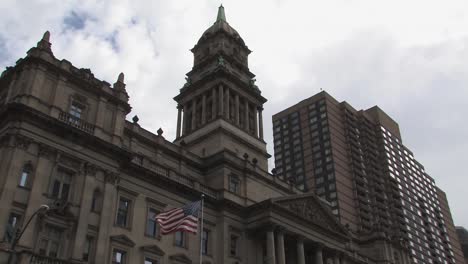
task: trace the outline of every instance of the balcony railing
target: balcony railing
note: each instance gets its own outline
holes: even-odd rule
[[[81,119],[71,115],[68,113],[64,112],[60,112],[59,117],[58,119],[63,122],[69,125],[88,133],[93,134],[94,132],[94,125],[91,124]]]
[[[45,256],[37,255],[32,255],[31,259],[30,264],[71,264],[71,262],[64,260],[62,260]]]

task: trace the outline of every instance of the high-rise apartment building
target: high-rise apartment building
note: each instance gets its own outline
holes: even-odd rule
[[[457,235],[459,239],[460,244],[462,249],[463,254],[465,258],[465,262],[468,263],[468,232],[465,228],[461,226],[457,226],[456,229]]]
[[[298,188],[312,192],[325,199],[331,204],[333,212],[349,229],[364,241],[379,239],[386,241],[389,247],[406,247],[413,263],[430,264],[463,263],[463,258],[457,238],[445,194],[436,186],[434,181],[425,171],[423,166],[414,158],[413,154],[402,142],[398,124],[377,106],[364,110],[357,110],[347,103],[338,101],[325,92],[321,92],[273,116],[275,167],[275,174],[281,179],[294,183]]]

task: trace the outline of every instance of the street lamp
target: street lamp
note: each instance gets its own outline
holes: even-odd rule
[[[44,213],[46,212],[51,208],[47,205],[42,204],[34,213],[33,213],[26,223],[22,230],[17,230],[18,236],[15,236],[12,243],[10,255],[8,264],[9,263],[12,264],[16,263],[16,253],[15,249],[17,244],[30,223],[35,216],[39,213]]]

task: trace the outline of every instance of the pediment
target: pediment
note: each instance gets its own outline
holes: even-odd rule
[[[115,242],[131,247],[133,247],[135,246],[135,242],[133,242],[130,238],[125,235],[122,234],[122,235],[111,236],[110,239]]]
[[[160,248],[157,245],[153,244],[154,245],[150,245],[142,246],[141,248],[143,251],[152,253],[159,256],[164,256],[165,254],[165,252]]]
[[[311,222],[324,228],[332,231],[341,233],[345,234],[347,233],[345,229],[338,221],[338,220],[331,212],[315,194],[303,194],[299,195],[295,195],[284,197],[272,199],[272,202],[289,211],[295,215],[300,217],[305,220]]]
[[[169,259],[174,263],[192,264],[192,260],[189,257],[182,253],[178,253],[180,254],[176,254],[169,256]]]

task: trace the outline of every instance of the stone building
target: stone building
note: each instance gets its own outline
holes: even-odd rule
[[[203,263],[265,263],[274,264],[297,263],[334,264],[377,263],[355,236],[346,229],[330,211],[330,204],[312,193],[305,192],[267,172],[268,155],[263,137],[262,105],[266,103],[247,64],[249,50],[240,36],[226,21],[224,9],[220,7],[216,22],[205,32],[192,50],[195,57],[193,69],[187,75],[187,82],[174,99],[178,102],[177,136],[174,142],[167,141],[161,128],[155,134],[140,126],[136,116],[132,122],[126,120],[131,111],[124,75],[120,74],[113,85],[95,78],[90,70],[76,68],[68,60],[55,58],[51,48],[50,35],[47,31],[38,44],[27,52],[27,56],[3,72],[0,79],[0,240],[0,262],[4,263],[16,251],[19,263],[195,263],[199,261],[199,251],[203,252]],[[199,236],[180,232],[162,237],[154,218],[157,213],[200,199],[205,194],[205,220],[202,243]],[[385,248],[400,257],[398,262],[388,261],[379,263],[409,263],[405,257],[405,250]],[[24,231],[13,251],[18,229]],[[41,210],[41,205],[48,205],[49,210]]]

